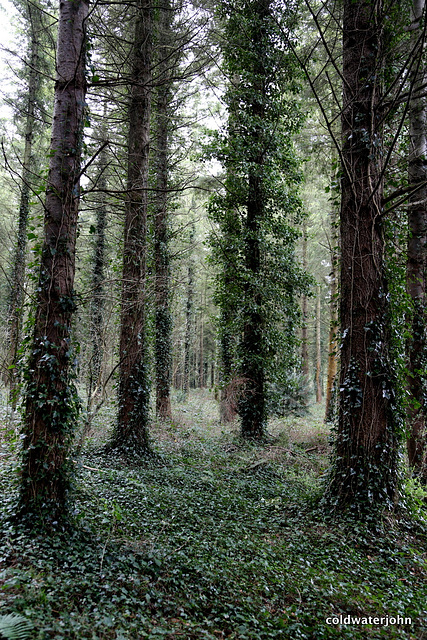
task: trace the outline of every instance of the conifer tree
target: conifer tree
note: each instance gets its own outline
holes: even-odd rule
[[[44,117],[43,111],[40,107],[43,101],[42,94],[44,76],[41,71],[47,72],[42,40],[45,35],[45,26],[43,22],[43,8],[37,3],[25,1],[22,9],[29,36],[27,56],[25,60],[24,77],[26,85],[26,93],[22,110],[24,115],[24,147],[22,159],[22,170],[18,220],[17,237],[9,295],[8,314],[8,331],[7,382],[9,386],[13,405],[16,404],[18,391],[19,375],[17,364],[17,358],[20,345],[23,316],[26,257],[27,247],[27,231],[30,205],[31,191],[34,187],[36,164],[34,154],[34,136],[39,128],[37,120]]]
[[[91,280],[92,297],[90,308],[90,322],[91,352],[89,371],[88,402],[89,411],[92,405],[93,394],[99,394],[102,378],[103,342],[104,289],[105,285],[106,249],[107,205],[105,191],[107,187],[106,173],[107,167],[107,152],[105,147],[100,151],[99,162],[99,172],[97,182],[99,192],[99,199],[96,206],[96,219]],[[105,128],[101,136],[101,144],[106,146],[106,133]]]
[[[345,0],[343,7],[343,77],[341,209],[340,220],[341,254],[340,301],[341,347],[339,425],[336,438],[333,471],[327,493],[333,503],[363,512],[373,507],[393,506],[397,483],[399,428],[395,384],[390,355],[389,298],[384,258],[383,201],[383,181],[384,159],[383,146],[382,75],[385,51],[384,30],[384,2],[375,0],[360,2]]]
[[[194,319],[194,259],[192,253],[195,234],[195,224],[193,219],[191,222],[189,242],[189,252],[188,277],[186,295],[185,333],[184,346],[183,388],[183,392],[186,399],[188,397],[190,385],[190,359],[191,353],[192,331]]]
[[[409,434],[408,443],[409,463],[416,473],[427,480],[426,456],[427,452],[426,413],[426,360],[427,354],[426,325],[427,229],[427,110],[425,92],[427,75],[422,51],[425,46],[425,0],[414,0],[412,8],[411,45],[419,62],[413,65],[412,78],[412,89],[409,108],[409,149],[408,186],[413,190],[409,200],[408,223],[407,289],[413,304],[411,336],[409,341],[408,366],[408,390],[409,394],[407,416]]]
[[[146,273],[147,241],[148,176],[151,99],[152,29],[152,6],[150,0],[137,0],[136,9],[130,80],[130,92],[128,112],[128,144],[127,185],[124,236],[120,326],[118,419],[113,439],[108,447],[129,455],[146,455],[150,452],[148,428],[150,385],[147,357],[146,324],[147,280]]]
[[[296,193],[296,185],[299,179],[291,138],[301,124],[301,115],[293,95],[297,92],[296,69],[286,41],[296,19],[296,4],[287,3],[285,12],[279,15],[279,8],[268,0],[235,0],[221,2],[221,15],[224,22],[224,40],[222,44],[225,71],[229,80],[226,100],[229,110],[228,131],[218,142],[216,156],[222,160],[226,173],[223,192],[214,197],[210,206],[211,215],[218,227],[217,239],[212,237],[214,255],[220,266],[217,297],[227,329],[239,337],[237,364],[240,392],[238,408],[241,419],[241,432],[244,437],[259,439],[265,435],[267,412],[267,386],[274,382],[280,385],[293,357],[293,344],[297,311],[295,296],[303,287],[303,281],[294,260],[294,243],[297,235],[292,225],[298,217],[300,206]],[[281,349],[290,357],[285,364],[279,354]],[[287,36],[282,39],[278,21]]]
[[[154,213],[154,250],[155,272],[155,345],[156,391],[156,415],[162,419],[171,419],[170,389],[171,383],[171,343],[172,321],[170,310],[170,223],[169,218],[170,196],[168,189],[170,185],[169,157],[170,151],[172,115],[171,111],[172,93],[172,76],[177,73],[176,69],[179,58],[179,48],[177,52],[172,26],[174,11],[170,2],[167,1],[158,8],[157,33],[157,66],[155,112],[156,135],[155,140],[156,199]]]
[[[76,306],[74,293],[75,249],[79,195],[80,161],[86,86],[85,73],[85,24],[88,14],[88,3],[84,0],[66,0],[60,3],[59,26],[57,45],[57,70],[50,164],[46,193],[44,239],[42,250],[34,331],[29,361],[25,374],[26,381],[25,412],[23,428],[23,458],[21,479],[20,506],[21,514],[31,517],[39,514],[45,523],[59,522],[65,516],[69,483],[69,465],[68,456],[75,424],[75,391],[70,379],[74,358],[71,337],[71,319]]]

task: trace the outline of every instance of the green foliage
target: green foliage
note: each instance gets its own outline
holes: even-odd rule
[[[258,371],[261,378],[265,372],[272,385],[280,385],[285,372],[290,374],[294,365],[295,329],[299,315],[295,297],[307,287],[307,281],[295,261],[296,225],[302,218],[302,207],[297,191],[301,178],[291,137],[299,130],[303,119],[296,95],[298,88],[298,71],[283,33],[288,33],[296,19],[295,7],[288,3],[285,14],[280,14],[276,7],[253,0],[241,0],[233,2],[222,1],[219,10],[225,32],[223,44],[224,68],[230,83],[224,98],[228,108],[228,124],[226,130],[216,135],[210,151],[223,164],[225,171],[224,188],[211,199],[208,212],[216,228],[211,235],[212,259],[218,268],[216,301],[221,310],[220,334],[222,341],[236,339],[231,348],[236,360],[232,368],[250,380]],[[248,326],[252,327],[256,342],[239,338]],[[240,404],[243,412],[251,411],[252,399]]]
[[[18,615],[8,614],[10,615],[0,615],[0,635],[1,635],[8,640],[27,640],[31,637],[32,625],[26,618]]]
[[[14,492],[10,473],[5,467],[0,474],[0,488],[5,511],[0,526],[0,580],[4,608],[28,619],[37,631],[30,638],[63,640],[152,640],[156,638],[194,640],[227,638],[231,640],[310,640],[420,637],[427,624],[425,534],[405,516],[402,521],[378,520],[374,527],[345,518],[340,523],[329,520],[317,507],[321,488],[320,474],[326,462],[325,437],[307,435],[313,429],[314,415],[299,422],[293,417],[291,435],[261,447],[246,443],[207,425],[205,413],[186,425],[161,426],[155,436],[169,465],[124,468],[119,459],[88,449],[77,466],[78,486],[75,515],[77,528],[66,535],[31,536],[9,525],[6,517],[13,508]],[[340,615],[398,615],[412,617],[413,627],[327,626],[326,617]],[[426,513],[420,488],[408,489],[416,498],[420,524]],[[297,427],[303,430],[302,441],[296,444],[292,434]],[[276,428],[289,431],[289,422],[282,422]]]
[[[31,529],[55,527],[68,524],[71,507],[69,500],[74,474],[74,466],[69,457],[75,434],[81,407],[81,403],[75,383],[78,348],[70,336],[70,331],[64,327],[64,342],[67,346],[66,352],[63,344],[58,345],[49,341],[46,336],[37,340],[31,335],[34,331],[35,317],[30,312],[26,325],[27,334],[22,343],[20,355],[20,365],[23,371],[23,391],[21,441],[22,469],[21,478],[22,518]],[[42,424],[48,427],[48,433],[37,431],[32,424],[28,425],[28,415],[32,408]],[[75,307],[76,295],[66,298],[60,298],[59,303],[65,312]],[[33,485],[38,484],[38,492],[33,493]],[[37,367],[38,376],[33,375]]]
[[[406,266],[407,256],[406,252],[407,236],[407,211],[403,214],[399,212],[386,221],[385,232],[387,240],[386,249],[386,268],[389,291],[390,356],[395,379],[395,392],[396,396],[393,406],[394,417],[401,425],[401,436],[403,441],[405,434],[404,418],[407,402],[407,382],[408,368],[406,348],[411,337],[411,327],[412,303],[406,288]]]

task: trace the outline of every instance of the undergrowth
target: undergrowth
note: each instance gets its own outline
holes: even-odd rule
[[[102,454],[100,430],[76,462],[75,531],[49,538],[28,535],[7,523],[15,501],[13,452],[9,446],[0,477],[3,511],[0,548],[0,614],[16,614],[29,621],[28,639],[124,640],[163,639],[206,640],[222,639],[237,640],[359,638],[427,638],[426,546],[422,527],[412,528],[409,520],[383,520],[374,527],[327,518],[318,507],[327,460],[327,441],[317,432],[293,439],[282,423],[269,444],[259,448],[242,443],[234,433],[224,433],[219,425],[203,428],[202,419],[154,427],[153,439],[160,457],[143,469]],[[342,614],[356,616],[400,616],[412,619],[412,625],[330,625],[325,619]],[[412,507],[422,519],[425,495],[419,487],[411,486]]]

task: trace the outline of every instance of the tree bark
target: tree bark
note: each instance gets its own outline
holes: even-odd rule
[[[325,422],[333,422],[335,418],[336,382],[338,366],[338,324],[337,285],[338,275],[337,271],[338,259],[338,241],[336,225],[337,212],[334,205],[331,215],[331,242],[330,251],[331,261],[330,284],[330,313],[328,347],[328,365],[326,395]]]
[[[418,475],[426,477],[427,473],[425,466],[427,449],[425,416],[426,408],[423,401],[425,382],[425,377],[422,373],[425,369],[426,347],[426,267],[427,235],[427,188],[424,186],[411,196],[408,217],[407,289],[413,304],[411,337],[408,342],[408,391],[407,424],[409,435],[407,443],[409,462],[414,471]],[[422,60],[412,79],[412,96],[409,109],[409,154],[408,183],[411,188],[427,180],[427,117],[426,100],[423,94],[426,77],[424,65]],[[414,0],[412,10],[412,46],[416,47],[417,41],[422,31],[422,23],[425,0]],[[421,48],[417,54],[421,56]]]
[[[190,365],[191,347],[193,323],[194,289],[194,266],[191,254],[188,269],[187,296],[186,307],[186,324],[184,346],[184,361],[183,384],[183,393],[186,399],[188,398],[190,383]],[[190,251],[192,251],[192,245],[194,240],[195,232],[194,222],[193,221],[190,236]]]
[[[148,428],[150,387],[147,360],[146,331],[146,255],[149,145],[151,100],[152,19],[150,3],[146,0],[138,0],[136,8],[135,27],[129,108],[128,161],[128,197],[125,216],[121,302],[119,396],[118,421],[111,447],[127,455],[145,456],[150,452]]]
[[[309,365],[308,342],[308,304],[307,295],[303,293],[302,300],[302,315],[301,338],[301,353],[302,373],[304,377],[304,382],[307,386],[309,382]],[[303,234],[302,238],[303,242],[302,249],[302,264],[304,272],[307,272],[307,225],[304,221],[303,230]]]
[[[381,1],[363,1],[345,0],[343,22],[343,81],[342,149],[343,167],[341,213],[341,361],[339,423],[335,446],[335,457],[329,492],[333,505],[348,506],[359,513],[373,507],[391,507],[394,503],[397,480],[398,437],[393,415],[394,381],[389,360],[388,298],[384,262],[384,242],[382,224],[382,132],[380,126],[381,74],[383,50],[382,33],[383,6]]]
[[[159,85],[157,89],[156,114],[156,164],[157,182],[156,207],[154,217],[155,286],[155,351],[156,383],[156,414],[161,420],[172,419],[170,395],[171,375],[171,344],[172,322],[170,310],[170,265],[169,244],[168,195],[167,190],[169,182],[168,167],[168,155],[171,119],[171,72],[170,49],[172,45],[172,36],[171,27],[173,14],[170,3],[166,1],[159,9],[158,35],[159,63]]]
[[[88,13],[88,3],[82,0],[61,0],[60,7],[57,52],[57,72],[50,162],[45,209],[44,239],[42,251],[33,342],[26,376],[27,382],[23,431],[23,456],[20,498],[21,513],[34,517],[39,511],[43,521],[53,524],[62,519],[66,512],[69,478],[67,458],[75,424],[75,391],[70,382],[70,368],[74,358],[71,341],[71,320],[75,305],[73,286],[75,271],[75,249],[79,196],[79,172],[86,84],[84,72],[85,50],[85,23]]]
[[[105,234],[107,223],[107,212],[105,194],[107,184],[105,172],[107,165],[107,154],[104,148],[100,154],[98,186],[100,193],[100,200],[96,210],[96,233],[93,260],[92,283],[92,297],[90,313],[90,333],[92,344],[92,351],[89,378],[88,411],[92,405],[92,395],[98,393],[101,385],[102,377],[103,343],[104,282],[105,278]],[[103,137],[105,143],[105,131]]]

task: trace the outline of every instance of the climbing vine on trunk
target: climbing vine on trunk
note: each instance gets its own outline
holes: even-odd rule
[[[241,419],[241,432],[244,437],[259,439],[266,434],[268,391],[282,389],[295,361],[295,330],[298,313],[294,297],[303,290],[305,281],[294,259],[294,248],[297,234],[293,226],[301,214],[301,205],[297,195],[297,186],[300,179],[291,137],[300,127],[302,118],[296,97],[298,90],[297,70],[288,45],[296,18],[296,6],[287,2],[286,11],[269,0],[237,0],[220,4],[220,16],[224,25],[223,55],[225,72],[230,80],[226,96],[228,108],[228,123],[226,131],[217,137],[214,152],[225,168],[224,189],[213,198],[210,205],[211,218],[217,226],[212,238],[214,258],[219,266],[217,285],[217,300],[221,309],[223,350],[232,335],[238,337],[236,367],[230,368],[225,351],[223,355],[226,376],[235,368],[238,378],[239,394],[238,409]]]
[[[85,23],[88,13],[88,3],[84,0],[66,0],[60,4],[54,115],[51,143],[51,155],[46,194],[44,234],[40,270],[34,330],[29,362],[25,372],[26,388],[23,430],[23,456],[20,495],[20,512],[32,522],[38,515],[45,524],[54,525],[65,518],[70,481],[69,452],[76,421],[76,393],[71,381],[74,356],[71,338],[71,319],[76,306],[74,290],[75,260],[75,247],[79,198],[80,161],[86,86],[84,69],[85,55]]]

